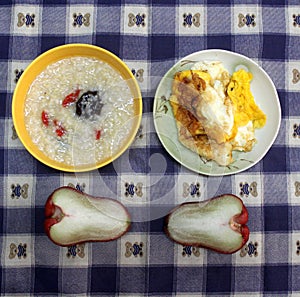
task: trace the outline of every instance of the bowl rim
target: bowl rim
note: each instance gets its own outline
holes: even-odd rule
[[[85,172],[95,170],[105,166],[112,162],[123,154],[131,145],[135,138],[141,123],[143,106],[142,105],[142,97],[139,85],[127,64],[116,55],[105,49],[96,45],[81,43],[71,43],[69,44],[59,45],[44,52],[37,56],[25,69],[18,81],[13,92],[12,101],[12,118],[14,127],[21,142],[27,151],[35,158],[42,163],[54,169],[66,172]],[[105,56],[106,58],[102,60],[109,65],[115,70],[124,78],[126,78],[129,87],[134,101],[134,111],[135,109],[134,121],[131,134],[127,138],[125,142],[121,147],[119,151],[106,158],[102,161],[83,165],[68,165],[50,158],[40,150],[38,148],[33,142],[26,129],[23,121],[24,115],[20,120],[20,109],[17,105],[20,101],[19,97],[21,92],[27,94],[31,84],[38,74],[45,69],[48,65],[56,62],[64,58],[80,56],[84,56],[93,57],[102,61],[97,54],[90,54],[93,53],[97,53]],[[51,62],[45,63],[45,67],[39,67],[44,59],[51,58],[53,55]],[[29,74],[36,66],[41,68],[36,74]],[[88,50],[89,54],[79,53],[80,50]],[[22,107],[24,107],[26,97],[23,96],[22,103]],[[70,51],[70,54],[60,55],[66,51]],[[24,131],[27,135],[22,135]],[[24,89],[24,83],[25,87],[26,91]]]

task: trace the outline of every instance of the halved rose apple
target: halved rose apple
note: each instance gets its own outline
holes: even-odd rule
[[[165,231],[169,238],[180,244],[204,247],[222,253],[230,254],[235,252],[242,248],[248,240],[250,232],[246,224],[248,220],[248,212],[241,199],[236,196],[229,194],[215,197],[205,201],[197,202],[184,203],[172,210],[167,216],[165,222]]]
[[[66,246],[88,241],[110,241],[118,238],[128,231],[131,219],[127,209],[119,202],[113,199],[100,197],[95,197],[81,192],[71,187],[62,187],[55,190],[49,197],[45,206],[45,214],[46,218],[44,224],[45,232],[52,241],[58,245]]]

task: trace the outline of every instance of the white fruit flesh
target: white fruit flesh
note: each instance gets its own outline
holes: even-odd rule
[[[54,193],[52,198],[53,204],[58,207],[55,215],[59,220],[59,222],[51,226],[50,235],[52,240],[62,245],[68,245],[80,242],[89,241],[106,241],[111,240],[120,236],[127,230],[130,223],[130,218],[124,207],[119,203],[111,199],[101,198],[96,198],[82,194],[72,190],[62,189]]]
[[[170,237],[177,242],[184,244],[196,245],[206,247],[226,253],[229,253],[236,250],[241,247],[243,240],[242,234],[234,230],[239,225],[233,223],[232,218],[242,212],[242,203],[238,200],[229,195],[221,198],[212,199],[205,202],[200,202],[196,204],[184,204],[176,209],[169,215],[168,219],[167,230]]]

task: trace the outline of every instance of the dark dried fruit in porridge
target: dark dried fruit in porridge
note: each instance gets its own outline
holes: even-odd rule
[[[96,115],[100,115],[103,104],[100,97],[98,93],[98,91],[88,91],[84,93],[83,93],[79,99],[76,103],[76,114],[81,117],[83,117],[87,119],[91,119]]]

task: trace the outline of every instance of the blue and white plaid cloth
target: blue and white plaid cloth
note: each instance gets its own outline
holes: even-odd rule
[[[161,0],[111,1],[16,0],[0,2],[0,164],[0,236],[1,264],[0,276],[1,296],[162,296],[196,297],[201,296],[300,296],[300,43],[300,8],[298,0],[252,0],[237,1],[233,0],[179,1]],[[128,151],[113,163],[96,171],[79,174],[64,173],[51,169],[34,159],[23,147],[14,130],[11,114],[12,95],[17,81],[28,64],[42,52],[59,45],[78,42],[93,44],[109,50],[124,60],[135,75],[143,94],[143,119],[138,135]],[[159,80],[177,60],[193,52],[210,48],[231,50],[248,56],[264,68],[274,82],[280,98],[282,111],[282,122],[277,139],[265,158],[249,170],[236,175],[217,178],[199,175],[186,169],[170,157],[159,142],[152,121],[152,109],[154,94]],[[53,190],[64,185],[71,185],[89,194],[115,198],[125,204],[134,216],[131,230],[118,240],[105,243],[88,243],[67,248],[54,245],[43,232],[44,203]],[[163,233],[163,217],[170,208],[184,201],[202,200],[224,193],[234,193],[243,200],[249,211],[250,239],[242,250],[232,255],[224,255],[203,249],[174,244]]]

